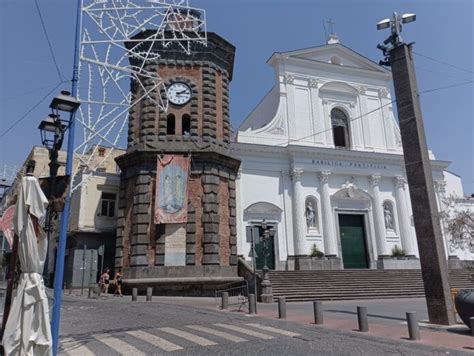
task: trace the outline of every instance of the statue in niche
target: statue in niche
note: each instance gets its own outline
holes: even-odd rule
[[[384,204],[384,213],[385,225],[386,229],[390,229],[393,230],[393,217],[392,212],[389,205],[388,204]]]
[[[305,212],[307,227],[308,229],[317,227],[316,226],[316,216],[315,211],[313,207],[312,202],[308,201],[306,205],[306,209]]]

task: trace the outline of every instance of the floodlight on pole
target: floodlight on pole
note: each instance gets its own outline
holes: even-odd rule
[[[383,41],[383,45],[380,44],[376,47],[383,52],[385,59],[379,62],[380,65],[386,66],[390,66],[390,62],[388,52],[393,48],[404,42],[401,36],[402,28],[402,24],[408,23],[416,21],[416,14],[408,13],[399,16],[395,11],[391,20],[387,18],[377,23],[377,30],[385,29],[391,27],[391,34],[388,38]]]
[[[388,19],[385,19],[377,23],[377,30],[380,30],[390,27],[390,21],[391,23],[390,19],[386,18]]]
[[[408,13],[410,14],[404,14],[401,16],[402,20],[402,23],[408,23],[416,21],[416,14],[412,14]]]

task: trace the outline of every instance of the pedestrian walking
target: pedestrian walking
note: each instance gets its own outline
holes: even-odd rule
[[[107,267],[101,276],[100,279],[99,283],[102,291],[103,293],[108,294],[108,290],[110,282],[110,269]]]
[[[115,282],[116,290],[115,288],[114,296],[117,295],[121,297],[123,297],[121,289],[122,283],[122,276],[121,269],[120,267],[115,275],[115,279],[114,277]]]

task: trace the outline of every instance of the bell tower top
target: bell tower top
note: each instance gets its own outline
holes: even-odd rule
[[[155,60],[143,64],[137,57],[129,57],[130,64],[134,66],[144,66],[145,70],[150,72],[157,71],[163,83],[145,99],[132,108],[129,115],[128,152],[135,150],[189,152],[205,149],[227,152],[230,141],[229,94],[229,84],[232,79],[235,47],[215,33],[207,32],[207,46],[197,42],[190,43],[190,55],[183,52],[177,42],[171,42],[165,46],[160,43],[152,45],[148,42],[143,42],[139,50],[156,52]],[[132,79],[131,86],[132,98],[139,98],[147,90],[157,84],[149,79]],[[168,109],[165,113],[153,100],[158,97],[156,90],[160,90],[161,96],[168,101]],[[127,46],[137,46],[136,39],[150,37],[152,30],[147,30],[135,36]]]

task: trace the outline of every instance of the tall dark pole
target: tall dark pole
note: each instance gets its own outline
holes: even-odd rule
[[[394,84],[405,163],[419,251],[429,318],[430,322],[437,324],[450,325],[455,323],[455,317],[450,292],[448,269],[444,249],[440,224],[440,218],[435,195],[431,168],[419,99],[414,68],[411,51],[411,46],[403,43],[395,47],[389,52]]]
[[[66,176],[69,177],[69,185],[66,196],[64,209],[61,215],[60,231],[57,252],[54,285],[54,302],[52,310],[51,331],[53,343],[52,352],[54,356],[56,356],[58,351],[60,322],[60,318],[62,295],[62,290],[64,274],[64,265],[68,226],[69,226],[69,218],[71,194],[74,146],[75,124],[74,113],[71,113],[69,122],[68,143],[66,170]],[[80,31],[81,23],[82,0],[77,0],[76,15],[75,41],[72,86],[71,95],[77,98],[77,87],[79,64]]]
[[[451,298],[449,277],[440,224],[440,218],[435,195],[430,162],[426,140],[411,50],[411,45],[404,44],[399,35],[401,31],[401,22],[410,22],[416,19],[415,15],[411,14],[412,18],[404,21],[409,15],[399,16],[395,13],[391,22],[392,34],[384,43],[391,43],[392,48],[380,48],[387,54],[392,70],[405,163],[407,177],[412,205],[414,220],[429,318],[431,323],[447,325],[455,324],[455,317]]]

